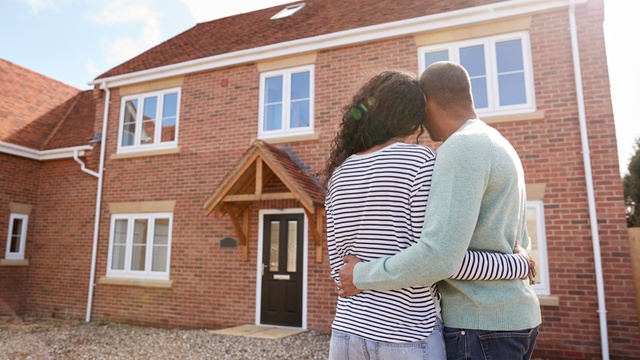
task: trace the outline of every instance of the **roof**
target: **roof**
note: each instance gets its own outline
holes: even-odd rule
[[[273,180],[278,179],[309,211],[311,207],[318,208],[324,208],[325,193],[323,189],[319,183],[293,159],[290,153],[269,144],[261,140],[256,140],[245,152],[236,165],[225,177],[215,189],[213,193],[205,203],[203,208],[207,214],[214,211],[225,212],[224,206],[227,196],[240,195],[248,195],[245,201],[255,201],[267,198],[271,193],[255,191],[256,187],[262,189]],[[262,184],[257,187],[256,185],[256,179],[262,179]],[[258,160],[261,160],[264,166],[257,166]]]
[[[86,145],[88,141],[92,136],[95,113],[95,103],[91,90],[83,91],[17,65],[0,58],[0,141],[33,149],[40,150]]]
[[[428,1],[412,0],[304,0],[305,6],[290,17],[274,20],[270,18],[287,6],[287,4],[201,23],[122,64],[100,75],[96,80],[223,54],[332,33],[429,15],[504,1],[507,0],[432,0]],[[295,4],[303,1],[298,1],[289,4]]]

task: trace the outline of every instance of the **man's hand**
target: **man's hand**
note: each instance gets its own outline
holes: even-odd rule
[[[519,241],[516,241],[516,244],[514,250],[514,254],[519,254],[524,255],[527,260],[529,264],[530,269],[529,270],[528,276],[522,279],[523,280],[529,280],[530,285],[534,285],[535,283],[535,278],[537,273],[536,268],[536,264],[534,260],[532,260],[530,256],[526,250],[521,246]]]
[[[362,262],[357,257],[353,256],[347,256],[342,259],[345,264],[339,271],[340,280],[340,284],[338,294],[341,297],[346,297],[351,296],[357,294],[361,292],[353,283],[353,269],[357,263]]]

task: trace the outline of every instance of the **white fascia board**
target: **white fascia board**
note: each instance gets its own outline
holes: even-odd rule
[[[84,151],[93,149],[92,145],[85,145],[81,146],[41,151],[5,142],[0,141],[0,153],[4,153],[17,156],[40,161],[53,160],[57,159],[72,158],[74,157],[74,152],[78,150],[78,156],[84,156]]]
[[[111,88],[219,68],[314,51],[347,46],[361,43],[414,34],[457,26],[541,12],[576,4],[585,3],[589,0],[512,0],[496,3],[388,23],[354,29],[254,48],[164,66],[95,80],[88,83],[90,85],[102,84]]]

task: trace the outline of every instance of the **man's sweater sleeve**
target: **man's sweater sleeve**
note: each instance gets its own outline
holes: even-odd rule
[[[429,285],[450,277],[459,269],[471,240],[477,222],[482,200],[488,181],[491,169],[491,149],[474,148],[464,139],[451,138],[439,149],[433,175],[431,190],[425,216],[425,221],[420,240],[415,244],[391,257],[381,258],[370,262],[357,264],[354,270],[354,283],[359,289],[388,290],[417,285]]]

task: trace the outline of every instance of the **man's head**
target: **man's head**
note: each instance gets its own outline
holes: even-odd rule
[[[419,83],[421,89],[425,95],[427,104],[426,109],[427,118],[425,124],[432,139],[436,141],[443,141],[451,134],[452,126],[457,126],[452,130],[454,131],[465,121],[471,118],[476,118],[473,102],[470,79],[468,73],[461,65],[447,61],[431,64],[420,76]]]

